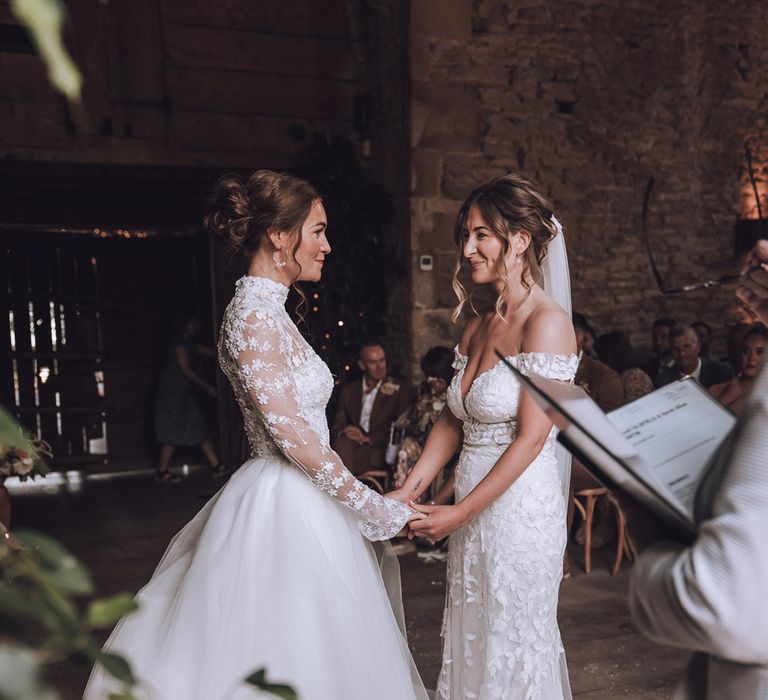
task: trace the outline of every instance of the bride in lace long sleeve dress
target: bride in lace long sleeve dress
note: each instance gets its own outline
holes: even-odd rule
[[[318,281],[329,246],[325,235],[326,221],[322,203],[307,182],[261,170],[244,182],[236,178],[223,179],[218,188],[218,209],[209,219],[209,227],[224,234],[252,256],[248,276],[241,278],[223,319],[218,356],[241,408],[252,455],[223,488],[172,541],[153,576],[137,597],[140,609],[120,622],[104,649],[125,655],[141,682],[142,696],[156,700],[246,700],[259,694],[242,680],[257,668],[266,667],[269,677],[293,685],[302,700],[426,700],[426,696],[383,582],[376,555],[369,542],[393,537],[412,517],[420,517],[402,503],[379,495],[357,482],[330,448],[325,408],[334,384],[329,370],[300,334],[285,309],[289,283],[297,279]],[[92,674],[84,697],[103,700],[118,687],[97,668]]]
[[[460,253],[470,266],[473,284],[492,284],[497,292],[497,308],[468,322],[456,351],[454,377],[448,391],[448,404],[432,430],[423,453],[402,488],[391,495],[405,501],[419,497],[460,444],[462,449],[456,469],[455,506],[414,506],[428,517],[409,525],[416,534],[437,541],[450,533],[442,667],[436,695],[442,700],[552,700],[571,697],[556,614],[566,536],[566,473],[559,467],[553,426],[495,354],[496,348],[521,371],[571,382],[578,364],[575,337],[568,313],[536,284],[549,241],[562,234],[545,199],[531,182],[513,174],[488,183],[472,193],[458,215],[456,237]],[[454,279],[461,306],[465,298],[462,286]]]

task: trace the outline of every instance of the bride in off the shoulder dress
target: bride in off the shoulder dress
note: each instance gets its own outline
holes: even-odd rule
[[[252,456],[171,543],[149,583],[138,594],[139,611],[121,620],[104,650],[125,655],[141,683],[141,696],[155,700],[246,700],[259,694],[241,681],[253,671],[266,666],[269,678],[292,684],[303,700],[423,700],[427,697],[412,660],[399,618],[393,610],[371,541],[389,539],[403,527],[412,512],[407,506],[371,491],[352,476],[330,448],[325,409],[334,385],[329,370],[300,334],[284,308],[289,288],[265,277],[242,277],[223,320],[218,356],[242,410]],[[102,700],[120,688],[100,670],[94,670],[84,696],[90,700]]]
[[[535,183],[512,173],[478,187],[463,204],[456,221],[457,246],[475,285],[492,285],[497,294],[497,307],[468,321],[456,351],[454,377],[448,389],[447,406],[431,431],[422,454],[402,487],[391,495],[403,500],[418,498],[458,448],[461,452],[455,469],[455,504],[447,506],[412,504],[427,517],[409,524],[412,531],[436,541],[450,535],[447,574],[447,591],[443,627],[443,660],[437,688],[438,700],[571,700],[564,650],[556,618],[566,536],[566,511],[570,464],[566,455],[557,455],[556,430],[497,354],[525,375],[535,374],[566,383],[573,380],[579,361],[570,315],[570,285],[563,231]],[[461,310],[466,296],[455,272],[454,281]]]

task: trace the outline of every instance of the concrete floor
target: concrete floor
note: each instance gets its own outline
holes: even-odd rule
[[[150,576],[171,536],[188,521],[221,484],[201,472],[178,484],[158,484],[146,477],[89,483],[80,495],[14,497],[14,526],[41,530],[55,535],[90,567],[101,595],[125,591],[135,592]],[[628,565],[614,579],[608,573],[610,553],[598,550],[593,557],[593,572],[586,577],[574,560],[572,576],[562,584],[559,615],[574,697],[580,700],[619,698],[659,700],[670,697],[676,679],[681,674],[685,661],[684,653],[655,645],[639,635],[629,617],[626,602]],[[433,688],[440,666],[440,628],[445,588],[445,568],[443,563],[425,564],[412,553],[400,558],[410,645],[426,685]],[[65,700],[80,698],[89,670],[71,662],[52,668],[50,676]]]

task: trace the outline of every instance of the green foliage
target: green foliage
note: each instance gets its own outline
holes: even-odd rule
[[[21,429],[14,417],[4,408],[0,406],[0,444],[9,445],[14,445],[25,451],[30,452],[34,452],[34,447],[29,439]]]
[[[277,684],[267,681],[266,676],[266,670],[262,668],[256,671],[246,678],[245,682],[273,695],[284,700],[298,700],[298,695],[290,686],[283,684]]]
[[[124,616],[136,610],[138,606],[132,596],[123,593],[104,599],[92,601],[88,608],[86,618],[91,629],[109,629],[113,627],[116,622]]]
[[[62,0],[11,0],[10,8],[13,13],[27,28],[38,52],[46,66],[49,80],[54,88],[72,102],[80,101],[83,78],[80,72],[63,42],[63,30],[66,13]]]
[[[124,700],[133,700],[130,690],[135,683],[129,664],[122,657],[102,652],[93,631],[110,627],[121,617],[137,608],[130,595],[122,594],[105,599],[84,601],[94,593],[93,581],[84,566],[58,542],[40,533],[22,531],[12,534],[0,525],[0,700],[56,699],[58,695],[44,684],[43,670],[46,665],[70,659],[99,664],[125,686],[120,697]]]

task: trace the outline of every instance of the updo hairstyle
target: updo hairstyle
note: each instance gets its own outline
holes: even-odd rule
[[[553,219],[552,208],[535,183],[520,174],[511,173],[492,180],[474,190],[463,204],[457,217],[454,235],[458,251],[458,257],[452,278],[452,285],[459,302],[451,315],[455,323],[468,299],[466,290],[458,278],[463,259],[464,237],[470,210],[473,206],[477,207],[482,217],[491,230],[502,241],[502,253],[496,264],[497,273],[505,281],[505,285],[496,302],[496,312],[503,316],[505,295],[508,275],[506,257],[510,250],[513,236],[522,229],[531,235],[531,242],[524,254],[523,285],[530,291],[529,279],[539,283],[541,279],[541,264],[547,252],[547,245],[558,232]],[[478,313],[472,305],[473,313]]]
[[[222,241],[232,250],[251,257],[256,253],[269,230],[298,234],[314,202],[321,199],[313,187],[307,182],[287,174],[264,170],[258,170],[245,179],[238,175],[224,175],[218,180],[210,203],[209,212],[204,221],[205,228],[216,238]],[[301,241],[299,236],[293,249],[293,256]]]

